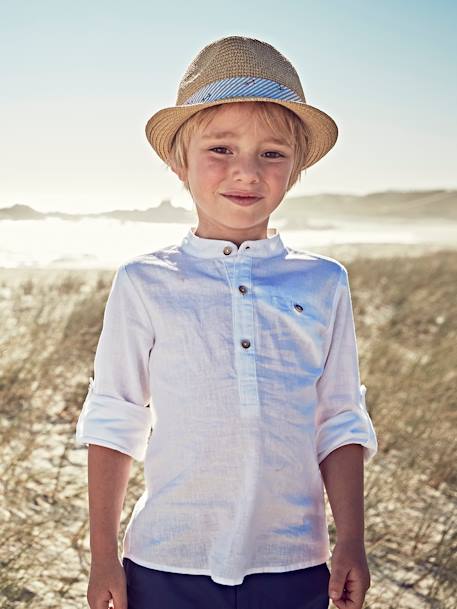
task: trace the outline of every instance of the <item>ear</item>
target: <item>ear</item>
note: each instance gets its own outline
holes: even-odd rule
[[[173,162],[170,162],[170,167],[174,173],[178,176],[181,181],[185,183],[187,178],[187,171],[183,167],[175,165],[174,164]]]

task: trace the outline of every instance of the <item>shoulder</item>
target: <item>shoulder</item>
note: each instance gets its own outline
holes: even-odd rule
[[[147,253],[140,254],[122,261],[118,268],[118,272],[125,273],[131,280],[138,280],[143,279],[156,269],[167,267],[174,264],[174,260],[178,253],[178,246],[174,244],[162,247]]]
[[[321,254],[308,250],[288,247],[288,253],[286,259],[299,266],[303,265],[303,269],[308,269],[322,277],[329,280],[333,279],[336,283],[348,276],[348,271],[344,264],[340,261],[332,257]]]

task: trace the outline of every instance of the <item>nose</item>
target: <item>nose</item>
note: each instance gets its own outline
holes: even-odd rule
[[[233,176],[235,179],[247,181],[251,182],[259,180],[259,175],[260,167],[258,159],[253,155],[240,155],[237,159],[232,165],[233,169]]]

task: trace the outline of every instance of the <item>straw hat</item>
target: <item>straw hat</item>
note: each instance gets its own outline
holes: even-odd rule
[[[170,165],[170,149],[174,136],[183,123],[197,112],[205,108],[224,103],[255,101],[267,101],[279,104],[291,110],[304,122],[308,137],[308,151],[303,169],[314,164],[330,151],[337,139],[338,129],[333,119],[321,110],[307,103],[298,74],[288,59],[271,45],[258,39],[241,36],[230,36],[213,41],[202,49],[193,60],[187,69],[179,85],[176,105],[159,110],[148,120],[145,130],[148,141],[165,163]]]

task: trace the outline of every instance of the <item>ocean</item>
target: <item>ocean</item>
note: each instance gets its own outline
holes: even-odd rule
[[[0,267],[7,268],[23,267],[82,268],[114,268],[128,259],[180,241],[190,228],[190,224],[168,223],[123,222],[112,219],[97,219],[85,218],[75,221],[48,218],[44,220],[13,221],[9,220],[0,221]],[[369,220],[365,219],[338,219],[333,227],[325,228],[314,227],[307,230],[283,230],[278,222],[270,222],[270,226],[278,228],[285,244],[293,248],[311,250],[315,248],[346,244],[404,244],[437,243],[457,247],[457,223],[434,220],[419,220],[415,221],[396,219]]]

